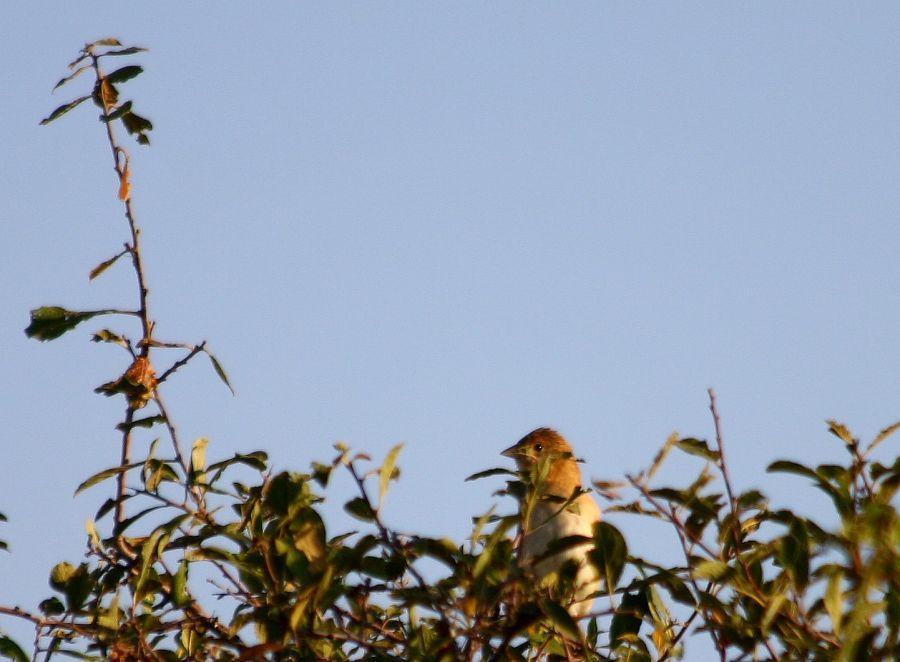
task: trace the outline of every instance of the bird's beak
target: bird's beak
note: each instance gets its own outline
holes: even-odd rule
[[[512,459],[516,459],[518,457],[522,454],[521,450],[517,444],[508,448],[501,452],[501,455]]]

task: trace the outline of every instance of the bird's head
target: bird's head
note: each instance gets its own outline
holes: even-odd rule
[[[568,497],[572,490],[581,486],[581,474],[569,444],[562,435],[550,428],[538,428],[528,434],[515,444],[501,452],[501,455],[514,459],[520,471],[541,474],[541,482],[546,481],[547,493]],[[546,466],[546,473],[538,470]]]

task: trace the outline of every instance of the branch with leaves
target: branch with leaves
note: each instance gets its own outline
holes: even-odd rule
[[[792,460],[773,461],[768,471],[797,474],[829,497],[838,523],[820,523],[786,509],[774,509],[759,489],[738,490],[730,473],[715,393],[709,393],[715,443],[672,434],[647,468],[617,481],[594,481],[594,487],[610,504],[592,536],[570,536],[548,545],[547,555],[582,547],[602,580],[592,612],[576,620],[566,608],[574,577],[566,566],[537,583],[519,561],[513,534],[540,491],[541,472],[492,468],[469,479],[504,477],[506,484],[495,493],[511,510],[500,514],[497,505],[475,519],[467,544],[400,531],[385,523],[385,497],[398,474],[399,444],[380,465],[340,444],[331,462],[313,462],[308,471],[272,473],[265,451],[238,452],[211,462],[206,438],[184,445],[162,397],[162,388],[202,353],[229,389],[227,374],[205,343],[164,342],[154,335],[147,275],[134,206],[132,156],[115,135],[119,125],[145,146],[154,125],[121,99],[121,86],[144,71],[133,63],[107,72],[105,64],[146,51],[107,38],[84,46],[57,89],[89,72],[94,78],[90,93],[58,107],[42,123],[50,123],[91,99],[100,110],[129,234],[121,249],[89,271],[91,281],[127,255],[136,281],[134,309],[75,310],[47,305],[32,310],[27,336],[51,341],[93,319],[138,320],[137,337],[105,327],[92,332],[91,341],[122,347],[128,355],[121,374],[95,390],[125,400],[118,461],[82,481],[75,493],[109,485],[111,493],[88,522],[85,561],[59,563],[50,571],[51,596],[29,609],[0,605],[0,616],[23,620],[35,626],[33,656],[0,632],[0,654],[18,661],[59,656],[116,660],[537,660],[667,660],[682,657],[697,637],[708,637],[721,660],[830,659],[899,659],[900,651],[900,525],[895,503],[900,480],[900,458],[880,462],[875,453],[900,425],[891,425],[865,446],[844,425],[830,420],[828,429],[847,449],[846,463],[811,466]],[[681,561],[672,565],[631,549],[615,521],[620,517],[638,517],[662,523]],[[343,505],[361,526],[357,531],[330,532],[320,513],[334,471],[348,471],[357,492]],[[657,485],[659,472],[672,453],[684,453],[701,463],[695,476],[680,485]],[[152,440],[144,457],[133,457],[133,440],[163,427],[168,441]],[[561,512],[580,494],[558,504]]]

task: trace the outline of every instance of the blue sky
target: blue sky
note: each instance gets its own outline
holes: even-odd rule
[[[592,477],[617,477],[646,465],[670,432],[711,437],[706,387],[716,388],[736,484],[766,488],[780,504],[821,513],[825,501],[799,480],[771,479],[763,468],[779,456],[814,462],[841,459],[842,448],[825,433],[824,418],[837,417],[866,439],[900,416],[897,397],[900,255],[898,174],[900,85],[899,5],[893,2],[699,3],[270,3],[255,5],[159,2],[140,11],[130,6],[10,3],[2,6],[5,99],[0,111],[4,164],[0,185],[3,372],[0,396],[5,423],[0,508],[11,520],[0,529],[13,554],[0,556],[0,602],[32,606],[48,594],[47,573],[55,562],[82,556],[85,521],[108,494],[100,486],[72,500],[73,489],[88,474],[116,463],[121,403],[91,393],[124,369],[119,352],[87,342],[94,323],[48,345],[23,336],[29,308],[48,303],[86,309],[133,302],[134,285],[124,262],[89,285],[88,270],[117,251],[126,237],[108,152],[94,109],[83,107],[47,128],[37,122],[82,87],[49,92],[83,42],[110,35],[152,49],[137,59],[147,71],[124,89],[155,125],[152,148],[132,147],[135,209],[143,226],[154,316],[162,339],[209,342],[232,376],[234,399],[202,361],[183,371],[167,396],[184,437],[209,436],[211,456],[265,448],[278,468],[304,469],[340,439],[379,458],[403,440],[402,476],[388,500],[387,520],[402,528],[464,539],[471,517],[488,509],[495,484],[462,482],[473,471],[502,463],[498,452],[538,425],[553,425],[569,437]],[[351,485],[337,481],[327,508],[335,533],[350,526],[339,508]],[[619,518],[635,548],[658,541]],[[694,465],[676,465],[668,477],[685,479]]]

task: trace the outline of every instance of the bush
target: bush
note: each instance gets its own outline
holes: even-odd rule
[[[51,305],[32,310],[27,336],[51,341],[91,318],[138,317],[143,334],[137,341],[107,327],[93,332],[92,341],[119,346],[127,353],[121,376],[96,388],[98,394],[124,398],[120,461],[83,481],[77,491],[112,482],[115,488],[90,521],[87,562],[57,564],[49,574],[54,593],[32,611],[0,606],[1,613],[34,623],[39,651],[91,659],[134,660],[531,659],[547,657],[593,660],[664,660],[683,656],[688,635],[708,637],[721,659],[900,659],[900,527],[894,501],[900,478],[900,457],[887,466],[874,460],[872,452],[900,426],[891,425],[865,446],[843,425],[832,420],[827,427],[847,451],[845,463],[810,466],[782,459],[771,464],[768,471],[796,474],[831,498],[837,527],[773,507],[760,491],[733,492],[713,392],[708,393],[717,435],[713,443],[672,435],[646,470],[617,482],[598,482],[593,486],[609,503],[604,512],[656,519],[672,527],[671,541],[684,561],[672,566],[649,557],[660,550],[630,551],[620,530],[605,520],[595,527],[588,556],[603,580],[592,613],[576,621],[566,609],[566,571],[537,583],[517,562],[513,536],[521,526],[516,504],[533,496],[541,473],[494,468],[475,474],[472,479],[503,477],[511,513],[475,516],[468,544],[395,530],[383,523],[381,503],[398,472],[399,445],[379,465],[339,443],[330,461],[312,464],[308,471],[271,474],[264,450],[208,460],[204,438],[188,446],[180,439],[162,397],[163,386],[182,367],[202,354],[229,389],[226,372],[204,343],[166,344],[154,338],[138,226],[132,204],[131,156],[115,135],[120,126],[146,146],[154,125],[120,97],[120,86],[143,71],[131,64],[106,73],[101,65],[144,51],[109,38],[85,46],[57,88],[88,72],[95,78],[90,92],[54,110],[42,123],[52,122],[89,99],[97,105],[113,157],[130,238],[124,249],[90,271],[95,279],[120,258],[128,257],[138,278],[135,310],[75,311]],[[330,532],[319,510],[333,472],[348,471],[358,490],[343,508],[360,522],[360,532]],[[697,457],[699,473],[684,486],[656,486],[654,477],[672,451]],[[152,443],[146,456],[134,457],[134,438],[162,427],[168,443]],[[18,643],[0,633],[0,653],[21,661],[29,659]],[[552,551],[586,543],[586,538],[562,539]],[[183,353],[172,362],[162,360],[172,350]]]

